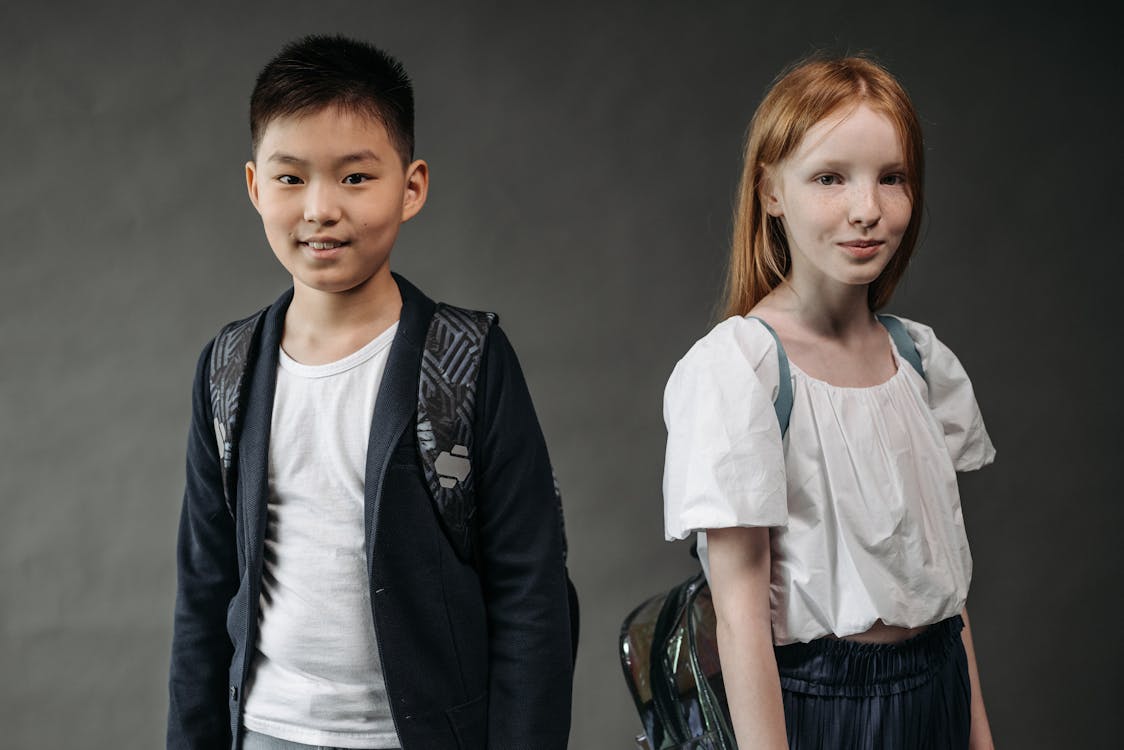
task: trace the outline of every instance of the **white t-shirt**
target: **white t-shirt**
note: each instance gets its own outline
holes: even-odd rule
[[[366,558],[364,508],[366,454],[375,402],[397,323],[356,352],[336,362],[317,366],[301,365],[280,351],[269,448],[269,496],[260,605],[260,630],[244,707],[244,726],[253,731],[299,743],[347,748],[399,748],[387,697],[374,630]]]
[[[978,469],[994,460],[995,454],[964,368],[927,326],[902,319],[921,356],[925,379],[892,349],[899,368],[889,381],[867,388],[837,387],[811,377],[790,362],[794,406],[783,442],[773,404],[780,375],[775,340],[758,320],[736,316],[725,321],[696,343],[677,365],[666,387],[664,413],[668,434],[664,479],[666,538],[679,540],[699,531],[700,558],[706,567],[706,529],[744,526],[770,527],[771,555],[770,598],[774,641],[777,645],[864,632],[879,619],[890,625],[916,628],[961,612],[968,592],[972,566],[961,510],[955,471]]]

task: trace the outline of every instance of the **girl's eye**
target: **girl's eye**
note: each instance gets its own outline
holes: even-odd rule
[[[906,179],[904,175],[900,174],[892,174],[884,177],[883,176],[882,183],[888,185],[898,186],[906,184]]]
[[[297,185],[302,183],[301,179],[293,175],[281,175],[276,179],[283,184],[288,185]]]
[[[829,174],[816,176],[815,181],[822,185],[827,186],[839,184],[839,179],[837,175]]]
[[[367,181],[372,178],[369,175],[356,173],[346,176],[343,180],[344,184],[353,185],[357,185]]]

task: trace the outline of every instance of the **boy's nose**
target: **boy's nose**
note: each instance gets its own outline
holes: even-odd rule
[[[881,210],[877,185],[873,186],[857,186],[853,188],[850,209],[850,223],[866,227],[874,226],[881,219]]]
[[[331,186],[313,184],[309,185],[305,195],[304,216],[305,221],[326,225],[335,223],[340,219],[341,211],[339,203]]]

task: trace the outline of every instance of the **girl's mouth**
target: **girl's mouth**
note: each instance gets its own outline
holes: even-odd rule
[[[884,244],[884,241],[874,240],[852,240],[854,241],[843,242],[839,244],[847,254],[856,259],[864,259],[873,257]]]

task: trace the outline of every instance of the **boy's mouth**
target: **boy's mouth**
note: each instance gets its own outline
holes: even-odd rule
[[[314,250],[331,250],[347,244],[346,242],[334,240],[306,240],[299,243],[302,244]]]

